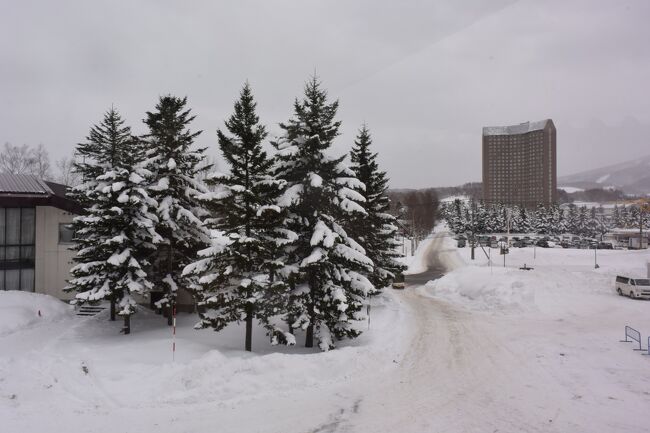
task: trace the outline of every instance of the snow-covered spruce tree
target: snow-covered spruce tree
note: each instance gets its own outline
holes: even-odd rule
[[[205,220],[205,226],[217,234],[212,246],[199,252],[197,261],[187,266],[183,274],[197,276],[197,283],[194,289],[201,320],[197,326],[202,328],[211,327],[217,332],[232,322],[246,321],[245,350],[252,351],[252,332],[254,320],[259,321],[266,328],[274,340],[295,345],[294,337],[271,324],[270,318],[278,314],[282,294],[286,292],[284,281],[276,277],[284,265],[279,255],[281,247],[291,242],[296,236],[282,227],[283,212],[275,203],[284,183],[276,180],[270,175],[273,162],[262,148],[262,143],[267,134],[256,113],[256,105],[250,87],[246,82],[234,107],[234,112],[225,123],[228,133],[217,131],[221,152],[230,169],[230,174],[211,173],[205,181],[214,189],[199,196],[212,215]]]
[[[193,277],[182,275],[183,269],[194,260],[198,251],[208,246],[209,234],[203,225],[202,219],[208,215],[196,196],[207,192],[205,185],[197,179],[197,173],[203,169],[204,148],[193,148],[194,139],[202,132],[191,132],[188,127],[194,117],[186,107],[187,99],[168,95],[160,98],[153,112],[147,112],[144,122],[150,131],[143,138],[146,143],[146,166],[152,174],[149,190],[158,203],[156,213],[159,219],[156,229],[163,239],[154,268],[156,288],[162,291],[163,295],[157,303],[158,307],[165,309],[169,325],[172,323],[172,310],[176,303],[178,288],[189,288]]]
[[[365,123],[359,131],[350,154],[351,168],[357,177],[366,187],[358,191],[366,197],[365,208],[367,213],[355,212],[346,222],[344,226],[348,235],[360,243],[366,252],[366,256],[374,262],[374,270],[367,276],[375,288],[377,293],[383,288],[391,284],[396,274],[404,271],[407,267],[395,259],[401,255],[397,252],[400,244],[397,240],[398,227],[395,217],[388,213],[390,206],[390,201],[386,193],[388,186],[388,179],[385,172],[380,171],[376,160],[377,154],[372,152],[370,148],[372,141],[370,133]]]
[[[579,233],[578,215],[576,206],[574,204],[570,204],[566,216],[565,221],[565,225],[566,231],[577,236]]]
[[[71,270],[72,277],[66,290],[77,292],[74,302],[81,303],[107,300],[111,301],[111,320],[115,320],[115,312],[125,318],[125,333],[130,333],[130,316],[136,311],[136,302],[131,294],[145,295],[153,286],[146,272],[149,265],[149,259],[160,239],[155,230],[157,219],[155,215],[156,202],[150,198],[145,188],[150,173],[141,166],[144,156],[142,144],[137,138],[133,137],[116,110],[111,107],[100,124],[92,127],[86,143],[79,144],[77,151],[81,157],[76,169],[83,175],[84,182],[72,190],[71,197],[84,205],[84,213],[74,219],[76,264]]]
[[[613,228],[617,228],[621,227],[621,223],[620,216],[619,208],[617,204],[615,204],[614,211],[613,209],[612,221],[611,221]]]
[[[589,218],[588,213],[586,206],[583,206],[578,209],[577,220],[577,231],[580,236],[588,236],[588,222]]]
[[[315,336],[322,351],[334,348],[336,339],[353,338],[361,334],[354,322],[366,319],[365,314],[361,311],[367,296],[375,288],[363,274],[371,272],[373,265],[362,247],[345,232],[342,223],[356,213],[365,213],[363,206],[364,197],[354,190],[364,187],[353,171],[342,164],[344,157],[334,158],[326,154],[338,132],[340,122],[335,120],[338,102],[328,103],[326,91],[322,89],[319,81],[314,77],[305,86],[305,98],[294,102],[294,116],[285,124],[280,124],[285,133],[274,145],[278,151],[276,157],[276,175],[287,182],[286,188],[279,200],[279,204],[289,206],[285,225],[299,236],[288,251],[289,264],[296,268],[287,278],[291,288],[286,317],[291,329],[306,329],[305,346],[312,347]]]
[[[448,222],[451,229],[454,233],[458,234],[466,232],[467,220],[465,219],[466,211],[465,213],[466,205],[459,199],[455,199],[449,210],[449,217]]]
[[[630,225],[630,218],[629,209],[631,209],[624,204],[623,205],[620,211],[620,223],[619,228],[628,228]]]

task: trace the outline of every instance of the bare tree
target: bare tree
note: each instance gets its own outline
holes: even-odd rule
[[[25,174],[37,176],[44,179],[50,179],[51,177],[49,157],[48,152],[42,144],[35,148],[33,148],[25,144],[21,146],[15,146],[6,142],[0,154],[0,172],[14,174]]]
[[[36,148],[32,150],[33,158],[33,162],[32,169],[30,174],[34,175],[42,179],[52,180],[51,167],[48,153],[43,144],[39,144]]]
[[[2,173],[17,174],[28,174],[33,164],[32,150],[26,145],[18,146],[14,146],[7,142],[0,154],[0,170]]]
[[[72,187],[79,185],[81,182],[81,176],[79,172],[75,170],[74,164],[75,162],[74,157],[63,157],[56,161],[56,168],[57,172],[54,178],[56,182]]]

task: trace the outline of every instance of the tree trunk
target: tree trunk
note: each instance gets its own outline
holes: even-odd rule
[[[314,309],[314,301],[317,284],[314,275],[310,272],[308,282],[310,289],[310,296],[311,298],[308,307],[309,320],[309,324],[306,331],[305,347],[309,348],[313,347],[314,341],[314,318],[315,314]]]
[[[313,338],[313,324],[311,324],[307,326],[305,342],[305,347],[310,348],[312,348],[314,343]]]
[[[253,317],[253,304],[249,302],[246,305],[246,327],[245,346],[245,350],[251,352],[252,350],[252,339]]]
[[[110,319],[111,321],[115,321],[116,319],[116,302],[115,297],[116,296],[112,295],[110,301]]]
[[[124,320],[123,333],[126,335],[130,334],[130,315],[125,315],[123,316]]]
[[[172,294],[172,290],[171,285],[168,289],[168,311],[167,322],[168,326],[173,326],[173,314],[175,306],[175,298],[177,293]],[[173,233],[170,238],[170,242],[168,254],[168,275],[170,279],[173,279],[173,250],[174,245],[173,238]]]

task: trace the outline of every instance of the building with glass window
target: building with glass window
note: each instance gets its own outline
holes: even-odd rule
[[[70,250],[73,234],[71,223],[74,216],[80,209],[76,203],[66,198],[66,186],[42,180],[34,176],[24,175],[0,174],[0,290],[20,290],[47,294],[63,299],[68,299],[73,296],[63,292],[75,252]]]
[[[551,118],[539,121],[510,126],[484,127],[482,141],[483,183],[483,197],[486,203],[498,203],[531,207],[557,203],[556,139],[556,129]]]

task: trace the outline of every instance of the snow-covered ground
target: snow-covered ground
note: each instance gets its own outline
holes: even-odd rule
[[[132,319],[132,335],[119,335],[121,321],[109,322],[105,313],[89,318],[79,317],[65,304],[49,296],[19,292],[0,292],[0,432],[199,432],[308,431],[318,425],[327,423],[331,413],[338,413],[341,407],[334,388],[347,386],[353,379],[390,375],[397,365],[392,362],[405,351],[412,329],[411,320],[403,303],[391,289],[372,300],[369,328],[361,337],[328,353],[321,353],[316,349],[271,346],[261,330],[256,330],[252,354],[243,351],[243,327],[233,326],[220,333],[191,329],[198,319],[192,314],[179,314],[175,360],[172,361],[172,334],[164,318],[143,309]],[[299,342],[303,342],[304,336],[298,335]]]
[[[487,362],[494,365],[477,378],[476,404],[489,412],[491,407],[504,405],[512,410],[503,420],[487,415],[485,423],[502,431],[650,432],[650,358],[632,350],[632,344],[622,343],[625,325],[632,326],[641,332],[647,354],[647,339],[650,334],[650,302],[619,297],[614,293],[614,279],[617,274],[645,277],[650,253],[646,251],[598,251],[599,270],[594,267],[594,250],[511,248],[503,268],[503,257],[494,249],[486,255],[480,248],[476,250],[476,261],[470,261],[470,248],[455,249],[453,239],[444,237],[448,257],[455,256],[455,269],[440,279],[429,283],[420,292],[451,307],[469,328],[460,338],[465,346],[475,348],[472,362],[478,369]],[[463,405],[470,412],[473,404],[466,401]],[[534,270],[519,270],[525,264]],[[493,259],[490,267],[488,257]]]
[[[474,262],[469,261],[469,248],[457,249],[449,234],[440,231],[421,244],[410,263],[412,272],[435,262],[445,264],[451,272],[433,283],[400,291],[388,290],[372,304],[370,328],[359,338],[325,354],[303,348],[273,348],[261,331],[255,334],[252,354],[242,351],[243,328],[234,326],[221,333],[192,330],[196,317],[179,315],[176,360],[171,359],[171,332],[160,316],[142,310],[134,317],[132,335],[119,335],[120,322],[109,322],[105,314],[90,318],[76,317],[68,307],[47,296],[0,291],[0,423],[3,432],[269,432],[296,433],[319,432],[647,432],[650,403],[650,358],[633,351],[630,344],[620,343],[626,323],[640,330],[646,339],[650,332],[650,303],[615,296],[611,287],[616,273],[644,276],[647,251],[598,251],[599,270],[593,269],[593,250],[540,249],[512,249],[506,259],[507,269],[496,253],[492,268],[479,248]],[[535,270],[518,270],[525,263]]]
[[[558,189],[562,190],[568,193],[569,193],[581,192],[585,190],[582,188],[567,186],[558,186]]]

